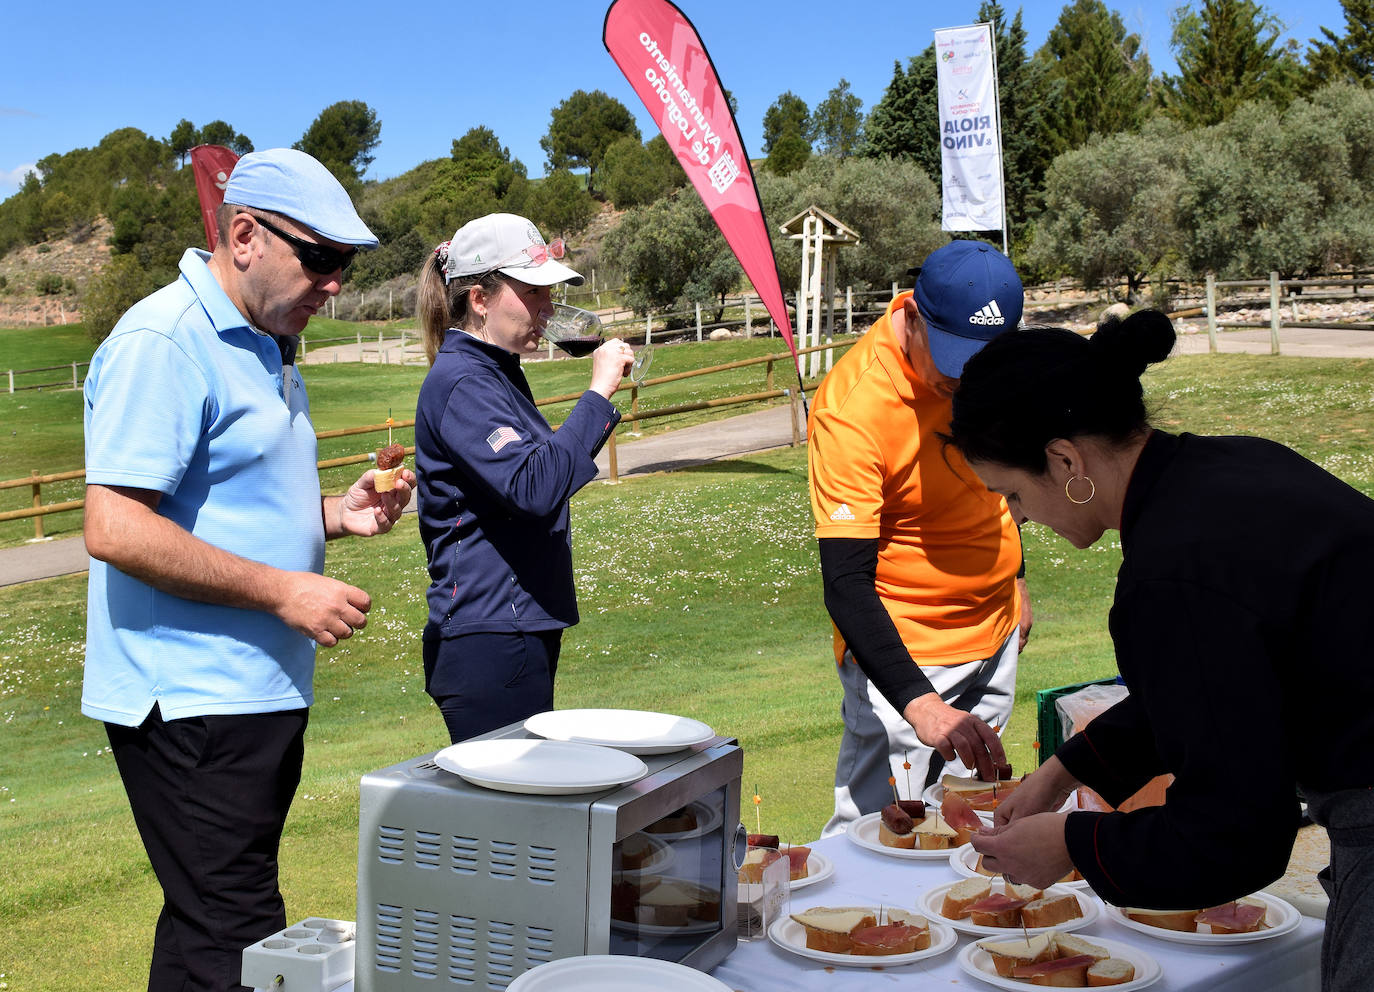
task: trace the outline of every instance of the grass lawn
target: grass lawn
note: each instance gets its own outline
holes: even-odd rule
[[[805,449],[786,449],[678,472],[586,487],[572,502],[581,623],[565,635],[557,705],[665,709],[697,718],[740,740],[745,748],[744,793],[760,792],[762,826],[793,840],[813,839],[829,812],[833,764],[840,727],[806,486]],[[100,725],[80,715],[85,581],[77,576],[0,589],[0,922],[0,988],[75,992],[142,987],[158,900]],[[320,651],[304,776],[286,832],[282,880],[291,920],[313,915],[354,918],[358,778],[366,772],[446,744],[442,721],[424,693],[419,650],[427,578],[413,516],[384,538],[331,544],[327,570],[372,592],[374,605],[366,630],[335,649]],[[1204,433],[1255,433],[1281,439],[1363,490],[1374,494],[1374,362],[1201,356],[1173,360],[1147,377],[1161,426]],[[1080,553],[1038,525],[1024,531],[1036,628],[1022,665],[1015,713],[1005,737],[1015,767],[1034,767],[1035,690],[1114,673],[1104,622],[1120,553],[1114,541]],[[377,422],[413,401],[420,371],[343,365],[309,369],[317,427]],[[68,407],[38,407],[30,397],[0,400],[14,436],[73,437],[61,451],[62,462],[80,465],[79,399]],[[23,473],[48,444],[35,441],[17,461],[0,447],[0,478]],[[531,369],[531,378],[576,373],[570,361],[565,369]],[[677,348],[663,348],[655,362],[671,370]],[[552,395],[566,384],[539,380],[536,394]]]
[[[83,468],[83,395],[69,387],[0,394],[0,481]],[[307,384],[316,430],[327,431],[384,423],[390,413],[398,422],[412,420],[425,366],[338,364],[305,365],[301,372]],[[643,412],[711,399],[762,392],[766,387],[766,366],[758,365],[640,388],[637,407]],[[787,351],[781,338],[753,338],[719,342],[656,344],[650,379]],[[0,331],[0,342],[15,346],[14,357],[6,350],[6,362],[19,367],[53,363],[37,343],[57,330],[75,361],[89,361],[91,344],[77,324],[65,327]],[[589,383],[591,358],[525,361],[524,366],[536,398],[579,393]],[[621,425],[617,439],[625,441],[632,432],[646,435],[683,427],[724,415],[721,410],[703,410]],[[378,434],[323,439],[318,447],[321,460],[363,454],[378,446]],[[58,538],[77,535],[82,524],[79,510],[43,517],[44,535]],[[34,520],[27,518],[0,523],[0,547],[17,545],[34,537]],[[43,485],[44,503],[82,499],[84,486],[80,479]],[[340,492],[358,475],[359,465],[322,470],[322,484],[327,492]],[[0,490],[0,512],[32,506],[30,486]],[[357,325],[315,318],[307,333],[327,337],[340,335]],[[795,379],[786,363],[778,363],[773,373],[777,389],[795,386]],[[555,425],[565,418],[573,403],[546,405],[544,414]],[[616,404],[628,414],[633,396],[628,385],[616,395]],[[395,440],[408,446],[414,442],[409,428],[395,430]],[[729,412],[742,413],[765,406],[760,402],[730,408]]]

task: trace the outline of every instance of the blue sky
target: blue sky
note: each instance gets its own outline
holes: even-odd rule
[[[362,99],[377,112],[383,130],[368,178],[388,179],[449,152],[452,141],[476,125],[489,126],[535,178],[545,172],[539,139],[548,129],[551,110],[576,89],[603,90],[634,111],[646,140],[657,131],[600,41],[607,0],[520,0],[483,5],[451,2],[404,4],[238,0],[221,4],[150,1],[133,5],[15,0],[0,15],[0,199],[14,192],[28,167],[47,154],[96,145],[108,132],[127,125],[164,138],[183,116],[198,125],[223,118],[262,148],[292,144],[324,108],[338,100]],[[677,0],[697,27],[725,85],[737,97],[742,138],[751,155],[761,154],[761,117],[779,95],[790,89],[814,108],[843,77],[868,111],[881,98],[894,66],[928,46],[935,28],[971,23],[979,7],[977,0],[851,0]],[[1111,3],[1145,43],[1155,69],[1175,70],[1169,44],[1171,3]],[[1263,4],[1304,47],[1323,25],[1344,33],[1340,0],[1274,0]],[[1031,52],[1041,44],[1064,4],[1031,0],[1020,6]],[[1019,8],[1004,2],[1009,17]]]

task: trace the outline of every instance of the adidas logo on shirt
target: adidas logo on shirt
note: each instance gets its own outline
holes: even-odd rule
[[[970,324],[999,326],[1005,324],[1005,318],[1001,312],[996,300],[992,300],[968,318]]]
[[[831,521],[851,521],[855,520],[855,516],[846,504],[840,504],[840,506],[834,510],[830,516]]]

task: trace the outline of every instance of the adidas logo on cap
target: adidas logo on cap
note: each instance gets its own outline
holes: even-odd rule
[[[995,299],[985,305],[968,318],[970,324],[998,326],[1004,325],[1006,321]]]
[[[852,521],[856,519],[849,507],[844,502],[834,510],[830,516],[831,521]]]

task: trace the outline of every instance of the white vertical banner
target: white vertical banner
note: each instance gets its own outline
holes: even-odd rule
[[[988,23],[934,30],[942,154],[942,229],[950,231],[983,231],[1004,229],[1004,214],[1001,147],[993,27]]]

